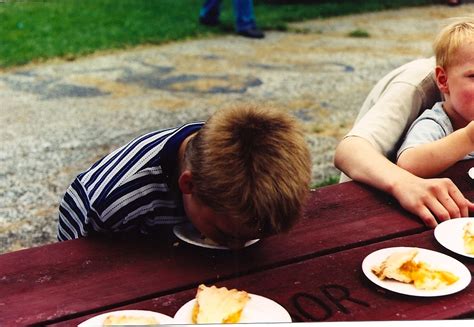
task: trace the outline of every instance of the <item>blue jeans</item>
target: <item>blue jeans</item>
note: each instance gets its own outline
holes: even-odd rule
[[[256,28],[256,24],[255,19],[253,8],[253,0],[233,0],[233,7],[237,32],[239,32],[250,29]],[[220,13],[220,8],[221,0],[206,0],[202,7],[200,11],[200,17],[206,19],[207,21],[218,22],[219,17]]]

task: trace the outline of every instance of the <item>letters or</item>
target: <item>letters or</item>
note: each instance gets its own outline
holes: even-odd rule
[[[350,314],[351,312],[345,304],[347,302],[351,302],[366,307],[370,307],[369,303],[351,296],[349,289],[343,286],[335,284],[331,284],[329,285],[323,285],[319,287],[321,294],[319,298],[317,295],[300,292],[295,294],[291,297],[291,303],[297,313],[292,313],[291,315],[294,322],[313,321],[323,321],[327,320],[333,316],[334,312],[331,305],[344,314]]]

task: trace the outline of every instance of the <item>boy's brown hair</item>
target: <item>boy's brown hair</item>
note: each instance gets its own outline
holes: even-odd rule
[[[287,114],[277,110],[246,104],[219,110],[212,116],[188,144],[185,156],[185,165],[191,170],[193,183],[197,197],[206,205],[216,212],[242,219],[242,223],[252,227],[265,234],[271,234],[287,231],[301,214],[308,190],[311,176],[311,162],[309,150],[302,131],[294,118]]]
[[[456,53],[457,50],[461,45],[474,40],[474,15],[454,18],[450,20],[450,23],[442,28],[437,35],[433,43],[433,48],[436,59],[436,65],[446,68],[455,63]]]

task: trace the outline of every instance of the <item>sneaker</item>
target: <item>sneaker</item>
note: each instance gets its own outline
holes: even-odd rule
[[[254,38],[260,39],[265,37],[265,36],[264,32],[257,28],[250,28],[248,29],[243,30],[236,32],[240,35],[245,37]]]

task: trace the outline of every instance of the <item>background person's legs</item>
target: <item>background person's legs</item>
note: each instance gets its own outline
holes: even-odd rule
[[[264,33],[257,28],[255,18],[253,7],[253,0],[233,0],[234,12],[236,23],[236,30],[238,34],[249,37],[258,38],[264,38]]]
[[[263,38],[264,34],[256,25],[253,4],[253,0],[233,0],[233,8],[235,19],[235,27],[238,34],[246,37],[255,38]],[[221,0],[206,0],[200,10],[199,19],[200,23],[209,26],[215,26],[219,24],[220,8],[221,4]]]

